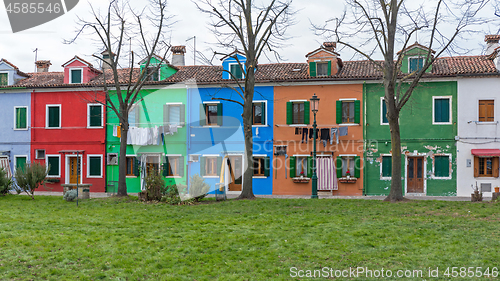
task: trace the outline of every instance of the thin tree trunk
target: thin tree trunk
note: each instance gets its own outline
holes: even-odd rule
[[[392,164],[392,174],[391,187],[389,195],[385,200],[393,202],[400,201],[404,199],[402,192],[402,182],[401,177],[402,173],[401,166],[401,142],[399,122],[399,115],[400,111],[396,107],[396,102],[394,98],[394,93],[395,87],[393,83],[389,83],[386,87],[386,94],[385,96],[387,100],[386,104],[388,108],[388,118],[390,130],[391,138]]]

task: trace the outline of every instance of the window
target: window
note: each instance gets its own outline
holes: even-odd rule
[[[384,178],[391,178],[392,176],[392,156],[388,156],[384,155],[382,156],[381,171],[381,177]]]
[[[147,155],[146,158],[146,174],[149,174],[153,172],[159,172],[160,170],[160,155]]]
[[[494,100],[480,100],[479,103],[479,116],[478,121],[481,122],[494,122]]]
[[[129,111],[128,120],[130,126],[133,127],[139,127],[140,123],[141,107],[138,101],[137,103],[133,104],[130,109]]]
[[[175,176],[180,177],[184,176],[184,157],[180,156],[167,156],[163,168],[163,176],[168,177],[173,177]]]
[[[384,98],[381,98],[381,125],[385,125],[389,124],[387,117],[387,107]]]
[[[27,157],[25,156],[15,156],[15,166],[16,170],[19,169],[24,170],[24,169],[26,166],[27,161]]]
[[[189,155],[189,161],[192,162],[199,162],[199,155],[194,154],[190,154],[192,155]]]
[[[102,155],[88,155],[87,158],[87,177],[92,178],[98,178],[102,177]]]
[[[90,104],[92,105],[88,105],[88,127],[91,128],[102,128],[103,126],[103,106],[99,104]]]
[[[35,159],[45,159],[45,150],[43,149],[39,149],[35,150]]]
[[[60,177],[60,155],[47,155],[47,159],[46,162],[48,169],[48,177]]]
[[[254,170],[253,176],[260,177],[268,177],[270,173],[270,158],[265,156],[254,156],[253,160],[253,172]]]
[[[287,124],[309,124],[310,122],[310,102],[306,101],[289,101],[291,102],[287,102]]]
[[[159,76],[160,69],[155,66],[151,66],[147,68],[147,71],[145,75],[145,79],[148,81],[160,81],[160,74]]]
[[[409,58],[409,73],[421,70],[423,68],[424,62],[424,58],[419,57],[415,57],[413,58]]]
[[[499,157],[481,157],[475,156],[474,159],[474,177],[499,177]]]
[[[222,158],[217,156],[205,156],[207,157],[202,157],[202,159],[200,162],[200,171],[202,174],[202,176],[218,176],[220,168],[221,168],[222,164]]]
[[[186,105],[178,103],[180,104],[165,104],[164,106],[164,110],[163,114],[164,118],[164,124],[167,125],[172,125],[183,126],[185,122],[185,106]]]
[[[331,74],[331,66],[332,62],[330,61],[322,61],[318,62],[310,62],[309,65],[309,72],[311,77],[328,76],[332,75]]]
[[[433,120],[433,124],[451,124],[451,97],[433,97],[433,111],[434,115]]]
[[[290,157],[290,176],[291,178],[298,177],[302,176],[310,178],[312,177],[312,157],[306,156],[294,156]]]
[[[253,105],[252,115],[253,125],[266,125],[266,103],[264,102],[254,102]]]
[[[450,156],[448,155],[435,155],[434,158],[434,177],[437,178],[449,178],[450,176]]]
[[[338,100],[336,103],[336,118],[337,124],[360,124],[360,100]]]
[[[61,122],[60,124],[61,118],[61,105],[47,105],[46,108],[46,127],[49,128],[61,128]]]
[[[15,127],[14,125],[15,130],[25,130],[28,128],[27,119],[27,107],[15,107]]]
[[[82,69],[70,69],[70,84],[75,84],[82,83],[82,73],[83,73]]]
[[[7,86],[8,84],[8,73],[0,73],[0,86]]]
[[[360,176],[361,164],[360,157],[358,156],[341,156],[337,157],[336,165],[337,173],[337,178],[342,178],[347,176],[348,175],[355,178],[359,178]],[[346,172],[349,171],[349,173]]]
[[[245,78],[243,76],[242,66],[241,68],[240,64],[230,64],[230,71],[232,75],[231,78],[236,79],[241,79]]]
[[[206,103],[200,105],[200,126],[222,126],[222,104],[220,103]]]
[[[127,168],[126,172],[126,176],[138,176],[139,174],[139,161],[137,161],[135,156],[127,156],[126,158]]]

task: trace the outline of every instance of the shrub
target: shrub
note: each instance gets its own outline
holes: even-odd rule
[[[194,199],[182,200],[180,194],[186,194],[187,186],[178,184],[173,184],[175,185],[170,185],[165,188],[165,194],[162,196],[161,201],[162,202],[173,205],[182,205],[191,204],[195,201]]]
[[[0,195],[4,195],[8,193],[12,185],[12,181],[9,177],[8,179],[7,172],[2,168],[0,168]]]
[[[27,163],[25,167],[16,169],[15,176],[16,184],[18,188],[22,191],[26,192],[28,194],[34,199],[34,193],[35,189],[42,185],[45,187],[45,181],[47,174],[47,170],[46,166],[36,162],[31,164]]]
[[[211,186],[207,183],[205,181],[200,175],[196,174],[190,178],[189,195],[197,201],[199,201],[204,198],[209,191]]]
[[[77,197],[77,190],[73,189],[72,189],[70,190],[69,190],[64,194],[63,199],[69,202],[74,201]]]
[[[165,182],[162,175],[158,172],[156,171],[152,171],[146,176],[145,181],[146,188],[147,194],[146,200],[151,201],[153,200],[160,201],[162,197],[164,188],[165,186]]]

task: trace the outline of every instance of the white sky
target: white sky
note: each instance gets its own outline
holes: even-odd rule
[[[63,45],[63,40],[68,40],[74,37],[77,27],[77,15],[89,18],[90,5],[96,7],[105,6],[109,1],[97,0],[80,0],[77,6],[66,14],[43,25],[13,34],[11,30],[4,4],[0,8],[0,58],[5,58],[25,72],[33,72],[35,68],[34,64],[35,58],[34,50],[38,47],[38,60],[50,60],[52,64],[50,71],[62,71],[61,65],[77,55],[97,65],[96,60],[91,55],[99,52],[98,46],[89,40],[80,39],[72,45]],[[311,28],[310,19],[319,24],[330,18],[339,16],[344,8],[343,0],[294,0],[294,9],[299,11],[295,17],[297,24],[289,29],[288,36],[292,36],[287,45],[280,53],[287,62],[305,62],[305,54],[319,47],[324,40],[314,34]],[[174,1],[170,0],[168,10],[169,14],[175,15],[178,22],[169,32],[172,45],[187,45],[186,65],[193,65],[193,40],[186,42],[188,38],[196,36],[197,52],[203,52],[205,56],[211,57],[210,48],[215,48],[207,42],[215,42],[213,35],[209,31],[207,25],[208,17],[199,11],[191,1],[187,0]],[[485,34],[493,32],[491,27],[485,27],[485,31],[471,39],[472,48],[476,48],[472,54],[480,54]],[[349,60],[353,54],[343,50],[340,56],[345,60]],[[129,0],[135,5],[142,5],[147,1],[141,0]],[[214,60],[213,64],[219,64],[220,60]]]

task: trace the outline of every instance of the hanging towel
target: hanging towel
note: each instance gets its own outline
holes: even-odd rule
[[[118,132],[117,128],[118,130],[118,126],[114,125],[116,126],[113,126],[113,136],[116,137],[118,136],[117,130]]]
[[[121,126],[117,126],[117,137],[120,138],[121,138]]]
[[[173,124],[175,125],[170,125],[169,131],[172,136],[174,134],[177,133],[177,125]]]
[[[330,140],[330,129],[328,128],[324,128],[320,129],[320,138],[323,143],[324,147],[326,147],[327,141]]]
[[[333,143],[334,134],[335,134],[337,142],[335,143],[338,143],[338,137],[337,128],[331,128],[330,132],[331,132],[330,144],[332,145]]]
[[[299,135],[299,128],[295,128],[295,135]]]
[[[348,127],[347,126],[343,127],[339,127],[338,133],[339,131],[339,136],[344,136],[348,135]]]
[[[303,142],[307,143],[308,134],[308,130],[307,128],[303,128],[302,133],[302,143],[305,143]]]

